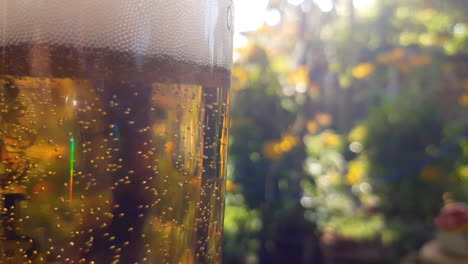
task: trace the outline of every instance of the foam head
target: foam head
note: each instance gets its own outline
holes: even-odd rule
[[[28,0],[0,0],[0,46],[17,45],[29,43],[69,46],[84,48],[105,48],[118,51],[136,53],[147,56],[168,56],[178,60],[207,65],[211,65],[229,68],[232,60],[231,54],[232,50],[231,8],[232,0],[44,0],[40,1]]]

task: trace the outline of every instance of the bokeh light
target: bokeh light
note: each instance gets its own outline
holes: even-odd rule
[[[331,0],[313,0],[313,1],[318,8],[323,12],[330,12],[333,8],[333,1]]]

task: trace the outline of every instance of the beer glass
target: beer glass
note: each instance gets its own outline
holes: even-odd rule
[[[16,264],[31,263],[92,263],[96,264],[191,263],[221,263],[228,117],[228,99],[232,54],[232,0],[0,0],[0,182],[1,188],[0,263]]]

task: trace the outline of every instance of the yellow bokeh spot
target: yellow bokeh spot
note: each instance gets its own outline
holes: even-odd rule
[[[249,79],[249,75],[247,71],[242,67],[238,66],[234,66],[232,72],[233,77],[241,81],[245,81]]]
[[[285,152],[281,146],[282,143],[275,143],[273,146],[273,151],[276,153],[280,154],[280,155],[284,153],[282,152]]]
[[[419,176],[421,180],[428,182],[432,182],[437,181],[442,178],[442,174],[441,170],[437,167],[431,166],[429,166],[422,169]]]
[[[226,183],[226,190],[227,192],[231,192],[233,190],[234,184],[231,180],[227,180]]]
[[[353,161],[349,163],[349,168],[348,173],[346,177],[346,180],[349,185],[354,185],[362,181],[365,176],[367,172],[367,167],[365,162],[358,160],[357,161]]]
[[[299,141],[297,137],[289,135],[284,135],[280,144],[281,148],[282,151],[287,152],[291,151],[292,149],[298,145]]]
[[[232,70],[232,74],[233,78],[232,87],[233,90],[239,90],[243,89],[246,85],[246,84],[249,79],[249,74],[246,70],[246,69],[237,65],[238,66],[234,66]]]
[[[447,204],[451,204],[456,202],[454,198],[452,193],[450,192],[445,192],[442,197],[444,202],[444,204],[449,205]]]
[[[316,122],[321,126],[323,127],[327,127],[331,125],[333,120],[332,116],[330,114],[326,113],[317,113],[315,117]]]
[[[314,134],[319,130],[319,124],[318,126],[317,122],[313,121],[309,121],[307,124],[307,129],[309,133]]]
[[[360,64],[353,69],[352,72],[353,77],[360,79],[367,77],[372,74],[375,70],[375,66],[372,63],[368,62],[366,63],[364,63]]]
[[[392,64],[397,62],[404,58],[405,54],[405,50],[401,48],[397,48],[393,50],[392,51],[382,54],[377,57],[377,62],[381,63],[382,64]]]
[[[281,158],[283,154],[289,152],[296,147],[299,143],[299,139],[296,136],[288,135],[287,134],[282,137],[281,141],[270,141],[264,144],[263,148],[263,152],[266,158],[270,160],[277,160]]]
[[[313,98],[318,98],[320,95],[320,88],[318,84],[311,82],[310,83],[308,87],[309,95]]]
[[[293,146],[290,141],[282,141],[279,145],[281,151],[283,152],[287,152],[292,149]]]
[[[301,66],[289,74],[288,81],[291,85],[303,84],[307,85],[309,82],[309,75],[308,77],[309,70],[305,66]]]
[[[365,142],[368,132],[367,127],[364,125],[358,125],[351,131],[348,137],[349,141],[352,142]]]
[[[176,143],[174,141],[170,141],[165,144],[165,152],[170,155],[173,154],[176,148]]]
[[[458,169],[458,173],[461,180],[468,182],[468,165],[464,165],[466,166],[462,166]]]
[[[240,190],[241,189],[239,185],[230,180],[227,180],[226,183],[226,191],[229,192],[235,192]]]
[[[277,143],[273,141],[272,141],[265,143],[263,147],[263,152],[266,158],[274,161],[280,159],[282,154],[280,149],[279,148]]]
[[[322,141],[326,146],[335,147],[341,144],[341,140],[340,136],[334,133],[330,132],[327,132],[322,135]]]
[[[464,107],[468,107],[468,94],[464,94],[466,95],[462,95],[459,99],[458,101],[460,105]]]

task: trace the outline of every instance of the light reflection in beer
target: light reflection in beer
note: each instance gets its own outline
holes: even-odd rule
[[[69,193],[70,207],[72,207],[73,199],[73,192],[74,180],[75,160],[75,141],[74,137],[71,137],[70,142],[70,174],[69,189]]]

